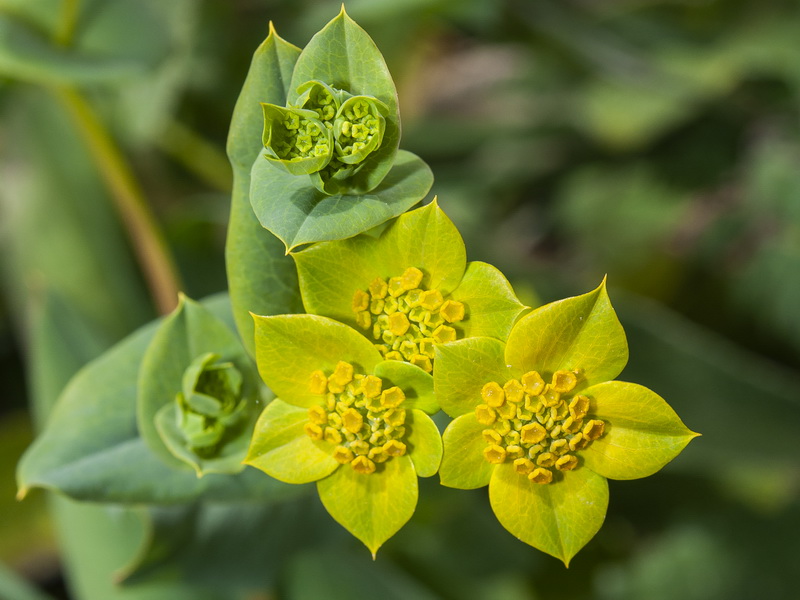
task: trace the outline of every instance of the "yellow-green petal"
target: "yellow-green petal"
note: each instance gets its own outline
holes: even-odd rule
[[[628,349],[625,334],[610,303],[604,281],[598,288],[589,293],[548,304],[533,311],[519,320],[512,330],[508,338],[505,356],[508,364],[524,371],[535,370],[548,376],[558,370],[580,370],[580,386],[584,387],[613,379],[623,370],[628,358]]]
[[[451,299],[465,303],[467,308],[466,318],[457,324],[457,329],[461,329],[463,337],[485,336],[506,340],[515,321],[526,308],[517,298],[510,284],[501,271],[489,264],[477,261],[468,263],[466,271],[458,287],[452,292]]]
[[[374,374],[384,380],[384,389],[395,385],[401,388],[406,396],[402,408],[412,408],[421,410],[429,414],[434,414],[440,409],[434,393],[434,380],[432,376],[420,368],[408,363],[397,361],[383,361],[375,367]]]
[[[561,474],[550,484],[539,484],[531,482],[527,477],[517,474],[510,462],[496,466],[489,485],[489,494],[491,506],[500,523],[510,532],[524,542],[563,561],[568,566],[571,559],[598,531],[604,520],[608,504],[608,487],[606,479],[586,468],[581,468]]]
[[[320,498],[327,511],[336,521],[367,546],[374,556],[381,545],[399,530],[413,515],[418,500],[418,480],[411,458],[406,455],[393,458],[380,465],[378,470],[370,474],[361,474],[346,465],[316,483]]]
[[[498,340],[486,337],[475,337],[444,344],[440,344],[435,347],[435,359],[434,388],[436,397],[443,410],[453,418],[474,410],[477,405],[481,403],[481,390],[486,383],[493,381],[504,383],[508,378],[513,376],[506,366],[504,355],[504,344]]]
[[[698,435],[687,428],[666,401],[654,392],[640,385],[617,381],[612,381],[593,386],[584,392],[591,400],[596,416],[605,422],[604,434],[580,453],[586,467],[605,477],[613,479],[634,479],[648,476],[656,472],[678,455],[691,440]]]
[[[308,421],[308,411],[288,404],[279,399],[274,399],[263,411],[257,422],[245,463],[263,471],[272,477],[286,483],[300,484],[316,481],[328,476],[340,465],[331,455],[331,450],[325,442],[314,442],[306,434],[303,428]]]
[[[289,404],[306,408],[321,403],[322,396],[311,393],[310,386],[311,373],[320,369],[327,374],[333,371],[339,361],[348,362],[365,374],[369,374],[382,359],[381,355],[367,339],[350,327],[327,318],[313,315],[285,315],[262,317],[254,314],[256,355],[259,373],[264,381],[276,395]]]
[[[443,435],[444,453],[439,473],[441,484],[448,487],[463,489],[474,489],[482,487],[489,483],[495,466],[484,459],[483,452],[487,445],[482,436],[482,431],[487,427],[477,422],[474,413],[469,413],[458,417],[448,425]]]
[[[410,418],[406,421],[409,432],[404,440],[408,447],[408,453],[412,460],[418,476],[423,477],[431,477],[438,471],[442,458],[442,438],[436,425],[430,417],[420,410],[412,409],[409,413]]]

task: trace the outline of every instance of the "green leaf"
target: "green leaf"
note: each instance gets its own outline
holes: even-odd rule
[[[339,361],[349,362],[362,374],[369,374],[382,359],[380,354],[374,346],[356,331],[345,325],[327,318],[313,315],[285,315],[265,317],[254,315],[256,331],[256,356],[259,372],[264,381],[276,395],[289,404],[306,408],[320,403],[321,396],[310,391],[311,374],[320,369],[328,375],[333,371]]]
[[[535,370],[547,377],[557,370],[573,370],[580,369],[579,388],[614,379],[623,369],[628,359],[628,349],[624,332],[611,305],[603,282],[596,290],[583,295],[551,303],[535,310],[518,321],[509,335],[505,355],[507,363],[523,372]]]
[[[420,410],[413,409],[408,412],[410,418],[408,422],[410,429],[405,441],[409,447],[408,453],[411,458],[418,477],[431,477],[438,471],[442,458],[442,440],[438,429],[432,419]]]
[[[250,360],[233,332],[220,320],[199,304],[182,296],[179,305],[173,313],[165,319],[156,332],[143,357],[138,382],[137,411],[139,430],[142,438],[156,455],[174,468],[194,468],[199,476],[208,472],[237,472],[243,469],[241,463],[248,445],[239,438],[249,437],[256,416],[255,404],[259,394],[259,384]],[[243,377],[241,398],[249,404],[240,422],[228,429],[219,448],[219,455],[213,454],[209,456],[192,451],[182,431],[177,426],[178,412],[164,409],[172,409],[176,402],[176,396],[182,392],[184,375],[197,358],[210,353],[217,355],[224,361],[232,362]],[[170,441],[164,439],[165,434]]]
[[[491,338],[470,338],[436,346],[434,385],[435,395],[443,410],[452,417],[457,417],[474,410],[482,402],[481,391],[484,385],[493,381],[503,384],[514,374],[506,365],[504,354],[505,345],[498,340]]]
[[[53,489],[78,500],[121,503],[170,503],[191,501],[200,497],[219,500],[254,499],[264,501],[285,496],[290,489],[251,468],[235,476],[214,474],[199,479],[191,470],[176,470],[169,467],[153,453],[139,436],[136,418],[136,391],[140,363],[157,327],[156,322],[137,331],[80,371],[68,385],[54,407],[46,427],[20,461],[17,474],[18,484],[23,493],[34,486]],[[209,308],[220,317],[230,310],[226,302],[208,303]]]
[[[524,542],[563,561],[567,567],[571,559],[598,531],[604,520],[608,504],[608,487],[606,479],[588,469],[580,468],[566,473],[560,478],[549,484],[538,484],[516,473],[510,463],[496,466],[489,485],[489,494],[491,506],[500,523],[510,532]]]
[[[463,241],[455,226],[435,202],[403,214],[380,236],[362,235],[350,239],[316,244],[295,254],[303,301],[308,312],[325,315],[356,327],[355,314],[352,307],[354,294],[358,290],[366,291],[370,283],[377,277],[385,279],[402,275],[409,266],[419,268],[424,274],[422,286],[428,289],[439,289],[445,296],[459,285],[466,267],[466,252]]]
[[[316,189],[308,178],[292,175],[261,157],[255,159],[251,176],[250,198],[253,210],[261,225],[284,242],[287,252],[303,244],[352,237],[403,213],[426,196],[433,183],[432,171],[420,158],[406,151],[399,151],[391,170],[370,192],[328,195]]]
[[[340,464],[331,456],[333,447],[325,441],[312,441],[304,431],[304,425],[309,422],[308,411],[288,404],[279,399],[275,399],[264,410],[257,423],[245,462],[286,483],[298,484],[316,481],[330,475]]]
[[[374,370],[375,375],[389,381],[390,385],[384,385],[384,389],[393,385],[400,387],[404,392],[406,398],[403,403],[403,407],[418,409],[429,414],[434,414],[440,409],[434,393],[433,377],[420,368],[408,363],[390,360],[379,363]]]
[[[399,530],[413,515],[418,500],[418,482],[412,461],[407,454],[387,461],[375,472],[367,475],[361,474],[350,468],[340,468],[331,475],[317,483],[320,498],[326,509],[333,518],[368,547],[374,557],[381,545]]]
[[[443,435],[444,453],[439,473],[441,484],[448,487],[463,489],[476,489],[489,484],[495,465],[488,462],[484,457],[483,452],[487,445],[482,435],[485,425],[478,423],[474,413],[468,413],[460,416],[451,422],[445,430]]]
[[[602,476],[613,479],[636,479],[653,474],[678,455],[689,442],[698,435],[686,428],[678,416],[662,398],[647,388],[636,384],[613,381],[593,386],[583,392],[592,399],[592,412],[606,423],[603,436],[595,440],[580,454],[586,466]]]
[[[452,299],[467,304],[467,314],[465,320],[457,324],[455,328],[463,330],[463,337],[494,337],[503,340],[507,338],[517,318],[527,308],[519,302],[509,282],[499,270],[490,264],[479,262],[470,262],[458,287],[452,292]]]
[[[285,255],[284,248],[280,241],[261,227],[253,212],[250,201],[250,173],[254,162],[262,153],[263,114],[260,102],[281,105],[285,103],[289,80],[300,50],[282,39],[270,27],[270,34],[255,52],[250,69],[233,112],[227,147],[234,174],[231,210],[226,246],[226,261],[230,294],[237,326],[244,344],[251,355],[255,354],[254,341],[254,327],[250,312],[265,315],[303,312],[294,262]]]
[[[342,8],[341,12],[310,40],[297,61],[289,88],[288,102],[293,105],[300,93],[298,88],[312,80],[323,82],[336,89],[343,90],[354,96],[373,96],[387,106],[387,114],[381,147],[366,158],[357,172],[347,179],[347,184],[354,194],[362,194],[373,191],[400,159],[397,155],[400,137],[400,121],[396,90],[390,73],[381,54],[368,34],[351,19]],[[417,200],[423,199],[427,190]],[[394,216],[404,211],[398,211]]]

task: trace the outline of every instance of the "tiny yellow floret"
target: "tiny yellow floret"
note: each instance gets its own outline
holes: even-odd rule
[[[378,377],[371,375],[367,375],[361,382],[361,389],[364,396],[369,399],[378,397],[380,395],[382,388],[382,380]]]
[[[387,461],[390,457],[385,453],[381,447],[373,447],[369,452],[368,457],[376,463],[382,463]]]
[[[549,452],[545,452],[538,455],[536,460],[537,464],[543,467],[550,467],[554,465],[557,458],[555,455]]]
[[[324,431],[324,437],[325,441],[334,444],[340,444],[342,441],[342,436],[340,432],[332,427],[326,427]]]
[[[517,413],[517,405],[507,402],[501,406],[496,408],[497,413],[500,418],[505,419],[512,419],[516,417]]]
[[[495,410],[487,405],[483,404],[477,406],[475,410],[476,420],[480,423],[484,425],[492,425],[496,420],[497,416]]]
[[[571,415],[576,421],[582,419],[588,412],[590,404],[590,401],[588,397],[583,395],[576,395],[569,404],[569,411]]]
[[[405,292],[403,281],[403,277],[391,277],[388,282],[388,292],[391,296],[396,298]]]
[[[443,302],[443,297],[441,293],[438,289],[425,291],[421,295],[421,306],[425,309],[431,311],[435,310],[441,306]]]
[[[547,385],[547,389],[539,396],[544,405],[548,407],[553,407],[557,405],[561,402],[561,394]]]
[[[318,441],[323,439],[324,432],[322,428],[318,425],[314,423],[309,422],[304,425],[304,430],[309,437],[313,440]]]
[[[406,413],[405,409],[394,408],[386,411],[383,418],[386,423],[393,427],[398,427],[404,424],[406,417]]]
[[[367,309],[356,314],[356,322],[359,327],[363,329],[369,329],[372,323],[372,318],[370,313]]]
[[[531,396],[537,396],[543,392],[545,387],[545,382],[539,373],[535,371],[530,371],[522,376],[521,381],[525,392]]]
[[[465,316],[465,306],[462,302],[451,300],[446,300],[442,305],[439,311],[439,313],[445,321],[450,323],[462,321]]]
[[[521,475],[526,475],[533,471],[535,467],[534,463],[530,460],[526,458],[517,458],[514,462],[514,468],[517,473]]]
[[[502,446],[498,445],[491,445],[484,449],[484,456],[489,463],[495,464],[499,464],[504,462],[506,457],[506,450]]]
[[[387,295],[388,289],[386,282],[380,277],[376,277],[370,284],[368,289],[370,294],[372,298],[383,298]]]
[[[355,408],[349,408],[341,414],[342,422],[344,428],[351,433],[356,434],[360,432],[364,424],[362,415]]]
[[[584,439],[592,441],[602,436],[604,432],[605,425],[603,421],[593,419],[588,422],[584,428],[582,432]]]
[[[505,396],[503,388],[497,382],[489,382],[482,387],[481,396],[486,405],[496,408],[504,404]]]
[[[571,451],[575,451],[583,448],[585,445],[582,433],[576,433],[569,441],[569,446]]]
[[[395,312],[389,316],[389,329],[395,336],[402,336],[407,332],[410,326],[410,323],[405,313],[400,312]]]
[[[524,389],[522,384],[515,379],[510,379],[503,387],[506,397],[509,402],[518,403],[522,401],[524,396]]]
[[[313,406],[308,409],[308,413],[309,419],[312,423],[319,425],[325,425],[328,421],[328,417],[327,412],[322,406]]]
[[[403,287],[405,291],[410,291],[416,288],[418,288],[421,283],[423,278],[423,274],[421,270],[415,267],[408,267],[401,277]]]
[[[572,391],[577,386],[577,375],[572,371],[561,370],[554,372],[550,388],[562,394]]]
[[[310,390],[312,394],[326,394],[327,388],[328,380],[323,371],[317,370],[311,373],[310,380]]]
[[[388,408],[393,408],[399,406],[405,399],[405,395],[399,387],[395,386],[383,391],[381,394],[381,406]]]
[[[353,380],[354,370],[352,365],[343,361],[339,361],[330,377],[330,381],[334,382],[339,386],[345,386]]]
[[[482,435],[487,443],[492,444],[500,444],[502,441],[502,437],[499,433],[492,429],[487,429],[482,431]]]
[[[370,474],[376,471],[376,466],[374,462],[365,456],[357,456],[351,463],[353,470],[361,474]]]
[[[414,365],[420,368],[429,373],[431,372],[433,368],[431,359],[427,356],[420,354],[416,354],[411,357],[410,362]]]
[[[457,337],[457,333],[455,329],[451,327],[444,325],[440,325],[434,330],[432,335],[436,343],[441,343],[439,344],[455,341]]]
[[[558,470],[564,471],[568,471],[572,470],[576,467],[578,463],[578,459],[573,455],[565,455],[560,458],[556,461],[555,465]]]
[[[550,470],[542,468],[537,468],[528,475],[528,479],[533,482],[539,484],[548,484],[552,482],[553,476],[552,472]]]
[[[332,453],[332,457],[339,463],[344,464],[351,462],[354,458],[354,454],[349,448],[342,446],[337,446]]]
[[[382,449],[387,455],[392,456],[403,456],[406,452],[406,444],[397,440],[390,440],[385,443]]]
[[[530,423],[521,427],[520,432],[522,442],[528,444],[535,444],[541,441],[547,434],[546,429],[541,425],[537,423]]]
[[[370,295],[362,290],[360,289],[355,292],[352,303],[352,307],[353,311],[357,313],[368,310],[370,302]]]

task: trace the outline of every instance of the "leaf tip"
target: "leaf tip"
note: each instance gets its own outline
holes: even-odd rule
[[[24,486],[19,489],[16,495],[16,501],[20,501],[24,500],[27,496],[29,491],[30,491],[30,487],[26,486]]]
[[[273,36],[277,36],[277,33],[272,20],[269,21],[268,30],[268,38]]]

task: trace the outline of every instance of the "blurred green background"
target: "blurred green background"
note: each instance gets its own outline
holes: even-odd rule
[[[141,508],[84,506],[37,492],[15,502],[14,465],[64,385],[80,366],[157,314],[146,272],[132,247],[130,206],[152,216],[189,296],[200,297],[226,288],[223,251],[231,178],[223,148],[230,116],[252,54],[273,21],[282,37],[300,46],[339,11],[338,0],[0,0],[0,578],[0,599],[322,598],[691,600],[793,598],[800,544],[800,3],[792,0],[352,0],[346,10],[376,39],[399,86],[404,147],[426,159],[437,176],[433,191],[465,236],[470,260],[488,260],[505,271],[528,304],[594,289],[604,274],[629,339],[632,360],[621,378],[649,386],[667,399],[690,428],[704,435],[659,474],[641,481],[611,483],[610,509],[603,529],[573,561],[570,569],[507,535],[491,514],[485,490],[458,492],[424,480],[416,516],[371,562],[367,551],[327,517],[313,493],[265,515],[243,505],[236,523],[221,521],[214,505],[193,506],[184,545],[161,552],[117,587],[111,579],[159,529],[149,530]]]

